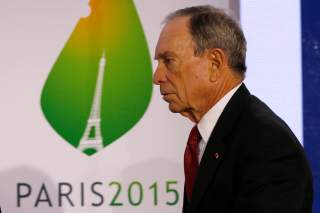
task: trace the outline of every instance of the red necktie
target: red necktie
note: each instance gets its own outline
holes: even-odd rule
[[[191,200],[192,193],[193,187],[196,177],[199,164],[198,160],[199,150],[199,143],[201,139],[201,136],[198,130],[197,126],[194,126],[191,131],[189,137],[185,151],[184,156],[184,161],[185,181],[185,185],[188,199]]]

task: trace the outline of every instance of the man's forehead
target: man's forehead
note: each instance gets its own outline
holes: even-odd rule
[[[188,28],[190,17],[184,16],[180,16],[182,17],[177,17],[170,20],[166,23],[163,29],[163,31],[167,31],[165,30],[172,31],[170,30],[177,31],[188,31]]]
[[[179,50],[179,47],[186,46],[186,42],[192,42],[188,27],[188,17],[179,17],[170,21],[166,24],[162,30],[156,47],[155,56],[157,59],[157,55],[162,54],[166,52],[170,52],[171,50],[172,49]]]

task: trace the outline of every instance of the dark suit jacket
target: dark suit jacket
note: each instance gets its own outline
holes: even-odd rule
[[[310,213],[312,208],[312,200],[313,194],[311,172],[302,147],[297,139],[287,125],[262,102],[250,93],[243,84],[229,101],[219,119],[210,137],[199,167],[199,171],[196,180],[191,201],[188,201],[185,194],[183,209],[183,213]]]

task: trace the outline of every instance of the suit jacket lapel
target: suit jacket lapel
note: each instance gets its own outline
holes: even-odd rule
[[[206,148],[200,164],[199,169],[195,183],[192,198],[187,212],[196,212],[196,209],[202,197],[215,174],[217,168],[219,164],[222,160],[224,156],[226,148],[225,137],[230,134],[232,129],[238,118],[242,109],[250,95],[250,94],[243,83],[230,100],[226,106],[219,119],[211,135]]]

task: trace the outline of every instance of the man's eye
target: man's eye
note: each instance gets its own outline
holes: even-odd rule
[[[165,58],[164,61],[165,64],[171,64],[173,61],[173,59],[169,58]]]

